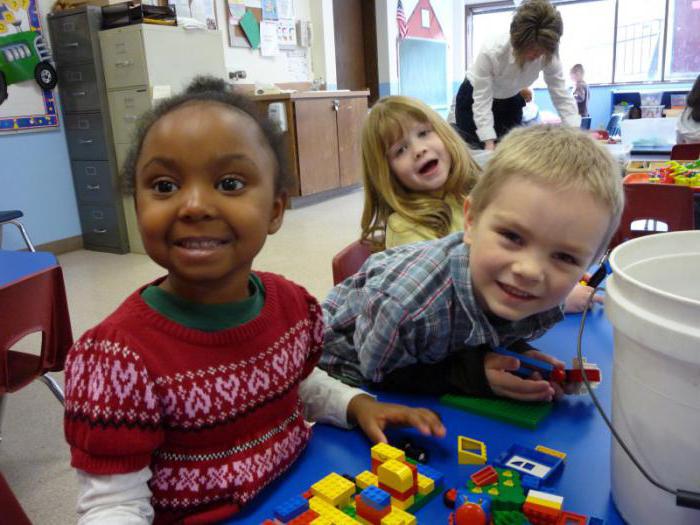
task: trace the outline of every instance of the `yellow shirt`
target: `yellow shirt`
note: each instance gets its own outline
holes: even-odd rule
[[[416,242],[434,239],[437,238],[434,233],[425,227],[405,218],[397,213],[392,213],[387,220],[385,243],[387,249],[393,247]],[[450,195],[446,200],[451,210],[452,218],[448,234],[464,230],[463,204]]]

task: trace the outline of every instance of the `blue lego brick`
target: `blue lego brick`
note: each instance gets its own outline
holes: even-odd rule
[[[589,517],[588,524],[586,525],[605,525],[605,520],[595,517]]]
[[[298,495],[277,506],[274,510],[274,514],[275,518],[283,522],[290,521],[310,508],[308,502],[302,495]]]
[[[416,466],[419,473],[433,480],[435,485],[435,488],[442,487],[444,479],[444,474],[437,470],[424,464],[418,463]]]
[[[510,351],[503,347],[496,347],[493,351],[498,354],[517,358],[520,362],[520,367],[512,373],[525,378],[531,377],[533,372],[538,371],[544,379],[548,380],[555,366],[547,362],[518,353]]]
[[[563,468],[563,462],[562,458],[548,454],[516,444],[514,444],[507,450],[499,455],[494,462],[497,466],[518,471],[521,475],[521,484],[526,487],[531,488],[537,488],[543,483],[545,483],[556,474],[560,473]],[[545,472],[538,472],[541,470]]]
[[[381,510],[392,503],[390,494],[377,487],[370,485],[362,491],[360,495],[364,503],[376,510]]]

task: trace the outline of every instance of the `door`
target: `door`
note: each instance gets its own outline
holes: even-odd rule
[[[335,99],[324,98],[319,99],[296,100],[294,103],[298,154],[300,189],[302,196],[311,194],[339,187],[338,142],[336,118]]]
[[[363,90],[370,88],[370,101],[378,99],[378,82],[377,44],[375,10],[375,0],[334,0],[333,7],[337,85],[338,89]]]
[[[361,154],[361,131],[364,119],[367,112],[367,99],[363,97],[339,98],[339,108],[337,121],[339,156],[340,186],[347,186],[360,183],[362,167]]]

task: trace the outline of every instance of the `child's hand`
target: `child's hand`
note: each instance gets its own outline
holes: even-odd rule
[[[579,284],[577,284],[569,294],[566,299],[565,304],[565,313],[578,313],[583,311],[590,295],[593,290],[591,287]],[[604,300],[602,295],[596,294],[593,299],[593,302],[603,303]]]
[[[551,401],[556,398],[560,398],[564,393],[560,385],[543,380],[539,373],[535,373],[526,380],[509,372],[518,370],[520,362],[515,358],[490,352],[485,355],[484,363],[486,376],[492,390],[495,394],[523,401]],[[524,353],[531,357],[545,361],[558,368],[564,368],[564,363],[553,357],[535,350],[530,350]]]
[[[445,428],[436,413],[428,409],[422,408],[415,408],[397,404],[379,402],[368,395],[360,394],[351,399],[347,410],[349,422],[358,424],[373,443],[388,443],[384,430],[388,425],[413,426],[423,434],[444,437],[446,432]]]

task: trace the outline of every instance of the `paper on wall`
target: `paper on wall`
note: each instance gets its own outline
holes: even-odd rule
[[[277,41],[278,26],[277,21],[262,20],[260,24],[260,48],[262,56],[275,56],[279,54],[278,39]]]

